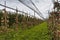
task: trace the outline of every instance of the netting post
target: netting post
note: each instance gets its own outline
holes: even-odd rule
[[[18,30],[18,11],[16,6],[16,30]]]
[[[3,9],[4,13],[4,24],[6,28],[7,26],[7,16],[6,7]],[[5,2],[5,7],[6,5],[6,0]]]

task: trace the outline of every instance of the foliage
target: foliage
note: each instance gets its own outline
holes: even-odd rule
[[[11,25],[12,27],[13,23],[15,23],[15,15],[13,14],[9,14],[9,23],[8,23],[10,27]]]
[[[21,23],[23,27],[22,28],[24,28],[26,26],[27,27],[31,26],[36,25],[42,21],[35,18],[30,17],[19,14],[18,13],[18,18],[17,16],[19,24],[21,25]],[[17,17],[16,13],[12,12],[8,12],[7,10],[7,19],[6,17],[7,20],[5,21],[10,21],[6,23],[9,25],[9,27],[14,26],[14,25],[16,22],[16,15]],[[2,22],[1,18],[3,18],[3,20],[4,21],[4,18],[2,11],[0,11],[0,27],[1,25],[1,20]],[[4,24],[4,22],[3,21],[3,24]],[[25,26],[23,26],[23,25],[24,25]]]
[[[0,10],[0,27],[1,25],[1,19],[3,15],[3,14]]]

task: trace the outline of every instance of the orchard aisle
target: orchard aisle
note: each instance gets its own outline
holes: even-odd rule
[[[32,29],[27,29],[23,31],[23,30],[20,29],[19,31],[15,32],[15,31],[3,34],[2,36],[0,33],[0,40],[9,40],[7,39],[12,40],[51,40],[48,38],[50,38],[48,34],[48,31],[47,24],[48,23],[44,22],[43,23],[31,28]]]

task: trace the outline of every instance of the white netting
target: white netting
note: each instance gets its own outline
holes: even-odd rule
[[[52,3],[52,0],[19,0],[19,1],[37,13],[40,17],[45,19],[47,17],[47,11],[49,10],[50,12],[53,9],[53,3]],[[33,1],[31,2],[31,1]],[[34,2],[32,3],[32,2]],[[34,3],[34,4],[33,4]],[[34,5],[35,5],[35,6]],[[48,15],[49,15],[49,14]],[[45,17],[45,18],[44,18]]]
[[[36,12],[39,16],[43,18],[42,15],[38,9],[31,0],[19,0],[19,1],[31,9]]]

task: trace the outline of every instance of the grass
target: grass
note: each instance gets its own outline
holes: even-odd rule
[[[45,22],[43,23],[31,28],[32,29],[21,30],[21,29],[17,31],[6,32],[4,33],[0,33],[0,40],[50,40],[50,38],[48,34],[47,23]]]

